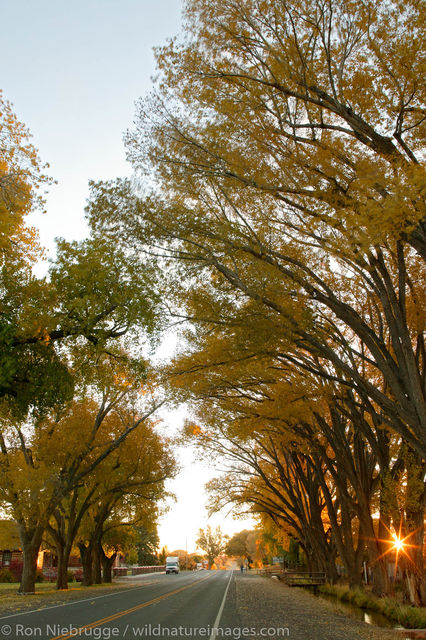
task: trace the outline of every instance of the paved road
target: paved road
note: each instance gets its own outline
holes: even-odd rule
[[[117,592],[71,602],[35,611],[24,612],[0,618],[0,636],[2,640],[24,638],[40,638],[44,640],[65,640],[72,638],[118,639],[177,637],[209,638],[217,636],[217,624],[232,626],[234,613],[231,597],[227,598],[232,580],[232,571],[211,572],[201,571],[193,573],[183,573],[179,575],[155,575],[142,581],[139,585]]]
[[[92,639],[105,640],[116,638],[120,640],[178,638],[217,640],[228,638],[232,640],[275,638],[289,638],[293,640],[395,640],[404,638],[391,629],[376,629],[337,611],[331,605],[299,589],[293,589],[270,579],[227,571],[201,572],[167,576],[156,574],[140,577],[136,584],[132,580],[118,590],[88,598],[81,595],[80,599],[32,611],[25,610],[12,615],[0,617],[0,640],[28,638],[40,638],[44,640]]]

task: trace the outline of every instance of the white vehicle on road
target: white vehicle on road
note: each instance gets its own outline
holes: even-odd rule
[[[179,574],[179,558],[177,557],[167,557],[166,560],[166,574],[173,573]]]

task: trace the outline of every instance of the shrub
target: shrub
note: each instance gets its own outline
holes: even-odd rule
[[[23,561],[17,560],[12,560],[12,561],[9,567],[10,572],[12,573],[14,577],[14,581],[18,582],[22,581],[21,580],[23,569]]]
[[[364,609],[376,611],[391,620],[395,621],[407,628],[416,628],[421,629],[426,628],[426,610],[417,608],[407,605],[400,605],[394,598],[378,598],[360,589],[350,589],[346,587],[339,587],[327,585],[320,587],[320,592],[329,595],[333,596],[340,600],[353,603]]]
[[[361,608],[368,608],[369,604],[369,596],[364,592],[360,590],[357,590],[354,595],[353,602],[355,602],[355,604]]]
[[[11,583],[15,582],[15,578],[13,574],[9,569],[5,568],[1,569],[0,570],[0,583]]]
[[[41,570],[37,570],[36,574],[36,578],[35,581],[39,583],[44,581],[45,577],[42,572]]]
[[[75,576],[73,571],[68,570],[67,575],[67,581],[69,582],[73,582],[75,580]]]
[[[426,612],[425,608],[420,609],[408,606],[402,606],[398,617],[398,621],[407,628],[413,628],[426,629]]]
[[[74,577],[77,583],[78,582],[82,582],[83,578],[83,571],[81,570],[79,570],[74,573]]]
[[[57,569],[53,567],[46,567],[48,568],[44,568],[43,573],[45,581],[46,580],[49,582],[55,582],[57,577]]]

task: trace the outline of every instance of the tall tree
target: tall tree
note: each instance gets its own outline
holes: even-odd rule
[[[36,231],[27,226],[27,215],[36,208],[44,209],[43,188],[53,182],[44,172],[48,166],[41,163],[37,151],[30,141],[31,135],[25,126],[18,121],[10,105],[0,94],[0,398],[5,398],[14,414],[21,419],[30,411],[43,411],[72,397],[73,380],[64,351],[72,345],[85,341],[107,350],[111,348],[111,341],[138,327],[146,337],[161,320],[154,310],[158,297],[155,291],[155,270],[152,260],[141,269],[140,261],[132,261],[123,250],[101,239],[88,239],[79,243],[60,240],[58,244],[58,256],[47,277],[36,277],[32,269],[34,261],[41,256]]]
[[[204,529],[199,529],[198,536],[196,543],[199,548],[204,551],[207,557],[209,568],[213,565],[215,558],[225,551],[228,539],[228,536],[224,536],[219,526],[214,531],[209,524],[204,531]]]
[[[250,555],[247,546],[247,538],[251,532],[248,530],[244,530],[233,535],[229,540],[227,545],[225,549],[225,553],[230,556],[238,556],[242,558],[250,559]]]
[[[150,172],[158,186],[150,198],[128,200],[128,185],[94,185],[97,194],[90,212],[94,225],[140,245],[148,242],[180,261],[176,294],[188,299],[189,281],[196,290],[193,295],[219,305],[231,304],[232,298],[253,300],[255,309],[277,316],[283,338],[291,338],[296,347],[287,354],[301,364],[306,351],[325,360],[344,373],[348,384],[378,405],[386,422],[425,457],[424,341],[422,333],[421,287],[424,251],[424,171],[419,161],[424,128],[423,93],[417,78],[422,14],[417,2],[348,4],[342,1],[256,2],[194,0],[187,3],[187,42],[162,48],[157,55],[162,76],[158,91],[139,106],[136,128],[128,136],[129,155],[136,169]],[[372,364],[385,382],[386,393],[358,369]],[[187,279],[178,290],[183,273]]]
[[[83,482],[141,426],[146,424],[162,402],[151,395],[144,372],[131,378],[131,372],[123,370],[123,364],[114,358],[104,363],[102,375],[98,375],[98,402],[94,390],[94,383],[96,376],[92,375],[91,393],[86,392],[62,411],[24,425],[9,413],[1,414],[0,446],[1,500],[18,524],[24,556],[24,568],[20,589],[22,593],[34,592],[34,586],[37,556],[45,529],[62,500]],[[137,402],[137,394],[144,382],[147,394]]]
[[[24,124],[20,122],[14,113],[10,102],[4,99],[0,90],[0,265],[4,268],[6,262],[13,262],[15,267],[23,261],[34,259],[38,255],[37,235],[35,229],[28,227],[26,220],[27,215],[32,209],[37,208],[43,210],[45,204],[42,189],[52,183],[52,179],[44,172],[49,166],[42,163],[37,150],[31,142],[31,134]]]
[[[159,538],[156,526],[146,527],[148,526],[138,526],[135,528],[136,534],[135,547],[137,554],[138,564],[142,566],[147,565],[155,565],[159,564],[158,551],[160,547]]]
[[[150,421],[142,424],[133,432],[81,482],[72,489],[57,506],[49,522],[47,529],[56,546],[58,560],[57,589],[67,589],[67,569],[70,552],[78,539],[83,545],[87,539],[90,544],[90,555],[97,558],[98,566],[103,565],[106,573],[110,574],[110,566],[102,545],[106,542],[109,549],[119,550],[119,530],[124,537],[135,544],[137,539],[136,530],[128,535],[123,532],[133,530],[138,524],[144,532],[142,525],[154,527],[161,503],[165,496],[164,482],[174,474],[176,466],[168,448],[167,442],[156,433]],[[121,415],[114,412],[108,426],[109,431],[119,432],[124,415],[122,410]],[[65,424],[65,429],[73,430],[73,424]],[[85,582],[90,584],[90,576],[84,575]],[[108,437],[108,432],[103,431],[103,437]]]
[[[421,60],[419,49],[423,33],[421,8],[417,0],[350,3],[340,0],[320,1],[190,0],[186,3],[186,39],[157,51],[161,79],[151,97],[139,104],[135,129],[128,134],[129,155],[138,173],[148,172],[154,187],[151,196],[138,198],[126,182],[94,185],[90,215],[94,231],[125,238],[128,246],[159,252],[169,268],[172,313],[193,322],[187,334],[189,356],[178,361],[175,371],[182,396],[185,373],[198,374],[199,381],[191,384],[195,397],[215,396],[226,409],[232,383],[233,397],[250,398],[256,407],[268,406],[270,388],[265,381],[277,367],[290,381],[282,399],[274,398],[284,418],[309,395],[307,384],[299,382],[303,374],[324,390],[322,401],[329,401],[335,384],[351,398],[353,411],[345,400],[343,417],[354,431],[349,457],[331,436],[324,436],[324,451],[330,446],[347,481],[364,480],[369,502],[377,483],[373,463],[376,456],[384,467],[389,443],[378,435],[379,428],[406,444],[418,459],[418,486],[413,492],[418,516],[423,517],[424,468],[426,433],[424,318],[423,302],[425,242],[424,179],[424,87],[418,82]],[[339,496],[338,515],[346,520],[354,508],[365,526],[372,513],[369,504],[362,509],[335,480],[332,488]],[[314,458],[306,460],[318,493],[317,506],[320,514],[326,510]],[[370,471],[355,478],[350,468],[361,443],[368,442],[367,455],[355,458]],[[251,363],[256,356],[269,365],[260,384],[253,385]],[[295,447],[284,461],[292,473],[306,453]],[[322,457],[320,475],[337,473],[333,463]],[[244,374],[236,385],[231,367],[237,362]],[[239,361],[225,353],[231,342]],[[256,425],[267,418],[260,409]],[[347,526],[348,541],[354,532]],[[361,405],[363,416],[355,415]]]

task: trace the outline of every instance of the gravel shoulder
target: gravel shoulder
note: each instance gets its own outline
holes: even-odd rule
[[[235,577],[236,599],[237,610],[241,627],[256,628],[257,638],[274,637],[272,629],[277,629],[275,636],[292,640],[396,640],[404,637],[394,630],[377,628],[352,618],[335,610],[332,604],[316,597],[303,589],[289,587],[278,581],[265,577],[237,573]],[[261,636],[261,628],[272,630],[268,635],[263,631]],[[288,634],[282,630],[288,628]]]

